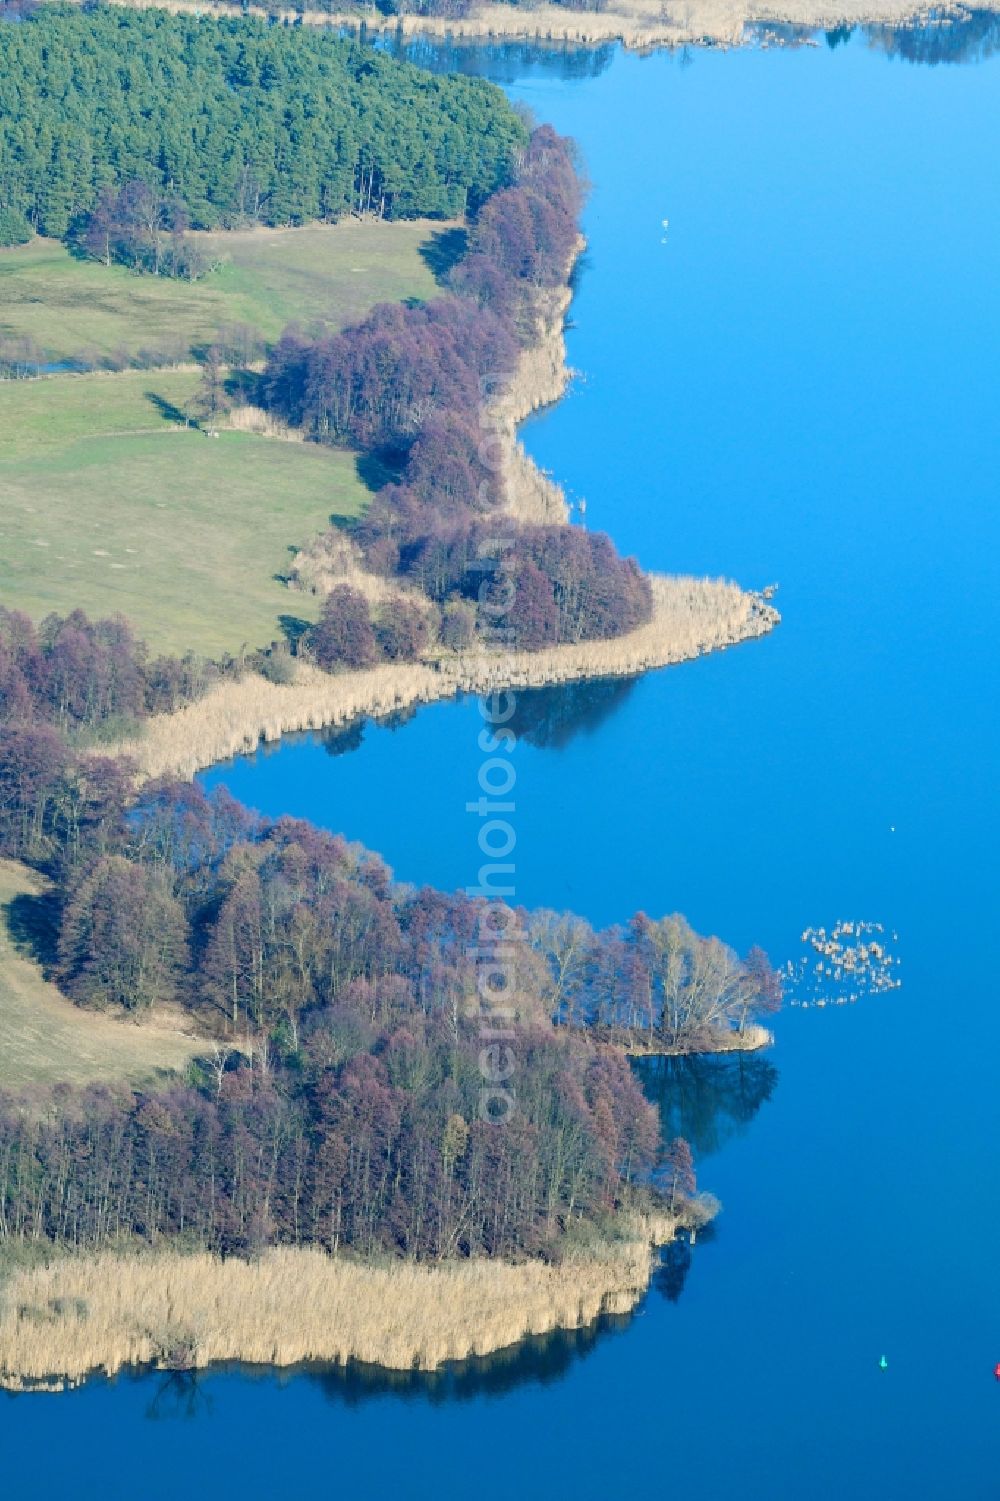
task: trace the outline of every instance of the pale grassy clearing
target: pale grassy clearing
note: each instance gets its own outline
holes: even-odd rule
[[[194,371],[53,377],[45,380],[0,383],[0,600],[36,618],[81,607],[93,616],[122,612],[154,651],[191,652],[215,658],[282,638],[281,616],[291,613],[313,620],[320,603],[307,595],[292,595],[282,581],[296,550],[338,518],[356,516],[369,500],[351,455],[316,445],[283,443],[251,433],[223,431],[216,439],[183,426],[183,415],[200,379]]]
[[[437,238],[452,225],[422,220],[392,223],[348,219],[337,224],[199,234],[193,237],[220,266],[197,283],[139,274],[75,257],[58,241],[39,238],[24,246],[0,250],[0,337],[34,339],[46,361],[132,357],[141,349],[185,355],[217,339],[222,326],[244,323],[272,342],[291,320],[337,329],[358,321],[378,302],[432,297],[437,289],[430,262]]]
[[[282,1367],[312,1361],[343,1364],[352,1359],[400,1370],[434,1370],[446,1362],[490,1354],[531,1335],[588,1326],[603,1313],[628,1313],[647,1289],[654,1259],[653,1247],[674,1237],[676,1221],[662,1216],[632,1226],[626,1237],[572,1256],[557,1266],[536,1261],[514,1264],[480,1259],[425,1267],[403,1262],[377,1266],[329,1256],[317,1248],[271,1250],[252,1262],[173,1253],[101,1254],[59,1257],[47,1265],[12,1271],[0,1294],[0,1384],[15,1387],[33,1382],[74,1383],[97,1371],[112,1373],[132,1365],[157,1364],[200,1368],[227,1360]]]
[[[46,887],[42,877],[16,862],[0,859],[0,1087],[12,1089],[63,1082],[80,1085],[100,1080],[146,1081],[163,1072],[183,1070],[202,1045],[194,1037],[162,1023],[139,1025],[79,1009],[46,980],[38,963],[15,943],[8,921],[10,904],[19,897],[40,895]]]
[[[382,716],[406,706],[454,696],[460,692],[481,693],[504,687],[535,687],[590,678],[629,676],[679,662],[768,633],[781,617],[763,598],[726,581],[653,576],[655,611],[650,622],[632,633],[610,640],[559,646],[536,652],[483,652],[443,657],[433,664],[382,665],[368,670],[331,675],[300,662],[291,684],[274,684],[251,672],[238,681],[223,681],[196,703],[146,722],[141,736],[117,748],[136,760],[144,776],[173,773],[187,778],[208,765],[254,750],[261,741],[274,742],[285,733],[345,724],[361,716]]]
[[[517,5],[474,3],[466,16],[445,18],[416,15],[385,15],[371,5],[346,6],[337,14],[306,10],[300,19],[306,24],[322,26],[357,26],[363,21],[370,30],[401,30],[405,35],[456,36],[471,38],[507,37],[590,45],[619,40],[629,49],[645,50],[653,47],[708,44],[730,46],[746,44],[755,23],[788,24],[816,30],[871,23],[905,26],[936,17],[962,14],[957,3],[933,5],[912,0],[775,0],[774,5],[748,0],[611,0],[601,11],[546,3]],[[163,8],[176,12],[243,14],[237,0],[113,0],[137,8]],[[274,13],[252,3],[247,13],[260,16]],[[999,0],[985,0],[977,9],[997,11]],[[290,22],[299,17],[291,8],[277,12]]]

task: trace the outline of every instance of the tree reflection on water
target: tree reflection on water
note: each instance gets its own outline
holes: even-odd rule
[[[689,1142],[698,1160],[719,1151],[729,1140],[745,1131],[763,1104],[772,1097],[780,1075],[775,1067],[764,1055],[738,1053],[641,1058],[633,1062],[646,1095],[659,1109],[663,1140],[682,1137]]]
[[[869,24],[859,26],[843,23],[822,33],[805,26],[773,22],[759,23],[750,30],[755,40],[765,43],[774,41],[791,46],[816,43],[817,38],[824,38],[828,48],[834,50],[858,36],[870,47],[890,57],[920,65],[973,64],[985,61],[1000,49],[1000,15],[993,11],[972,9],[953,16],[933,10],[907,26]]]
[[[933,66],[944,63],[978,63],[986,60],[1000,49],[1000,15],[991,11],[971,10],[954,17],[936,16],[933,12],[921,23],[899,28],[877,25],[865,26],[864,33],[871,45],[891,57],[914,63]]]

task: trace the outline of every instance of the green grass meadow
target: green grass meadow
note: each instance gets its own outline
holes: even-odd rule
[[[200,379],[190,354],[202,350],[227,326],[249,325],[270,343],[290,321],[336,329],[360,320],[378,302],[430,297],[463,240],[460,228],[423,221],[392,223],[349,220],[286,230],[258,229],[196,236],[220,267],[196,283],[143,275],[77,258],[58,242],[42,239],[0,252],[0,338],[30,338],[46,362],[126,363],[145,350],[178,367],[0,382],[0,602],[37,618],[82,607],[92,617],[122,612],[152,649],[217,657],[280,640],[282,615],[315,618],[316,600],[287,590],[281,581],[293,553],[336,518],[356,517],[368,499],[351,454],[233,431],[210,437],[184,423]]]
[[[221,265],[195,283],[143,275],[74,257],[60,242],[43,239],[0,252],[0,338],[33,338],[47,362],[132,357],[141,349],[198,348],[212,343],[225,325],[246,324],[272,342],[290,321],[338,329],[361,319],[376,302],[432,297],[437,287],[433,268],[446,264],[449,227],[424,221],[390,223],[348,220],[334,225],[311,225],[289,230],[259,229],[192,236]]]
[[[350,453],[229,431],[212,438],[175,420],[198,386],[197,373],[152,371],[0,382],[0,601],[36,618],[80,606],[94,617],[122,612],[154,651],[193,652],[213,657],[280,639],[282,614],[313,618],[317,601],[291,592],[279,581],[294,551],[336,518],[356,516],[368,499]]]

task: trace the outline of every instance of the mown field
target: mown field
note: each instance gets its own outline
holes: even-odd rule
[[[126,1079],[135,1082],[147,1080],[166,1070],[182,1070],[200,1048],[194,1039],[164,1025],[142,1026],[81,1010],[46,981],[39,966],[11,933],[11,906],[18,898],[35,897],[44,889],[43,879],[19,863],[0,859],[0,1088],[65,1081],[79,1085],[98,1080]]]
[[[216,439],[179,424],[199,381],[198,372],[153,372],[58,377],[0,384],[0,600],[36,618],[80,606],[93,616],[123,612],[155,651],[194,652],[214,657],[280,639],[283,614],[314,618],[313,597],[290,592],[280,580],[293,552],[337,517],[355,516],[368,499],[351,455],[304,444],[223,431]]]
[[[0,339],[30,337],[48,362],[134,358],[140,350],[185,352],[212,343],[224,326],[249,325],[270,342],[292,320],[338,328],[359,320],[377,302],[431,297],[436,287],[434,269],[448,260],[449,226],[424,220],[392,223],[347,220],[335,225],[312,225],[290,230],[264,229],[191,236],[221,266],[196,283],[144,275],[74,257],[59,241],[38,239],[27,245],[0,251]]]

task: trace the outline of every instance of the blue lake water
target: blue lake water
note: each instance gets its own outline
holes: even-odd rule
[[[650,567],[779,584],[783,626],[768,639],[627,684],[523,697],[516,754],[517,900],[576,909],[598,923],[681,909],[699,929],[792,958],[805,925],[870,917],[899,930],[905,988],[851,1008],[785,1013],[768,1063],[649,1080],[695,1140],[702,1184],[723,1198],[724,1214],[687,1269],[670,1268],[631,1321],[434,1383],[214,1373],[192,1387],[153,1378],[94,1384],[66,1397],[0,1400],[5,1479],[43,1494],[267,1496],[317,1488],[441,1498],[696,1494],[713,1498],[996,1497],[1000,1492],[1000,1295],[1000,1087],[996,1035],[998,484],[1000,341],[1000,62],[921,68],[857,39],[835,48],[602,57],[569,66],[511,48],[477,58],[539,115],[580,140],[593,184],[568,353],[581,375],[567,399],[524,430],[531,451],[620,543]],[[303,738],[208,775],[262,811],[308,816],[382,851],[402,879],[455,887],[476,878],[477,707],[467,702],[427,707],[402,726],[366,726],[359,745]]]

